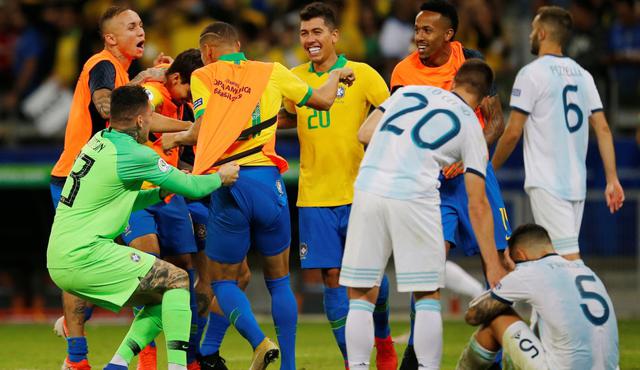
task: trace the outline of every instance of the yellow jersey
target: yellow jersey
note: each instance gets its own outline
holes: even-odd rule
[[[277,115],[282,105],[283,96],[301,105],[305,104],[312,94],[312,88],[305,83],[284,66],[278,63],[273,63],[273,68],[266,87],[260,98],[259,103],[254,109],[250,119],[247,123],[246,128],[259,124]],[[231,98],[236,94],[242,94],[242,91],[234,91],[235,85],[222,81],[220,86],[215,86],[209,81],[205,81],[201,78],[199,73],[193,73],[191,79],[191,89],[194,113],[196,119],[203,115],[208,104],[212,92],[223,94],[228,93]],[[273,125],[252,136],[239,139],[230,146],[220,158],[220,160],[255,147],[266,144],[274,139],[277,125]],[[237,160],[238,164],[244,166],[272,166],[277,165],[263,152],[258,152]],[[243,53],[233,53],[221,56],[218,61],[241,64],[247,61]],[[215,110],[216,106],[210,108]]]
[[[329,111],[319,111],[306,107],[295,106],[291,101],[285,100],[285,109],[290,113],[297,115],[297,128],[300,145],[300,171],[297,207],[329,207],[350,204],[353,198],[353,186],[364,152],[363,146],[357,139],[358,130],[366,118],[372,106],[377,107],[389,97],[389,90],[384,80],[373,68],[366,64],[348,60],[341,54],[331,70],[344,67],[352,68],[357,79],[351,87],[340,85],[335,102]],[[311,61],[293,68],[292,72],[312,87],[317,88],[326,82],[329,73],[316,72]]]

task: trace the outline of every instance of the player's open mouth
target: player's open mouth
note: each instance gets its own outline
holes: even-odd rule
[[[418,44],[417,46],[417,50],[420,52],[422,52],[426,51],[427,47],[426,45],[422,44]]]
[[[321,49],[320,47],[311,47],[307,49],[310,55],[314,56],[319,54]]]
[[[144,45],[145,41],[140,41],[137,45],[136,43],[136,47],[139,49],[144,50]]]

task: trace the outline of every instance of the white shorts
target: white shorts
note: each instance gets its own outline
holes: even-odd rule
[[[541,188],[530,188],[526,190],[529,196],[532,210],[535,222],[546,229],[558,254],[563,255],[579,253],[579,247],[578,240],[582,219],[584,207],[584,201],[570,201],[561,199]]]
[[[340,284],[344,286],[364,288],[379,286],[389,258],[393,251],[395,264],[398,292],[419,292],[434,291],[444,286],[445,260],[445,247],[440,214],[439,200],[425,198],[406,200],[391,199],[356,190],[350,216],[345,248],[340,277]]]

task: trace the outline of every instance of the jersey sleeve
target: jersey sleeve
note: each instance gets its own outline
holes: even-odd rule
[[[491,295],[493,298],[506,304],[512,305],[516,302],[525,301],[529,299],[529,292],[523,278],[524,273],[522,270],[516,269],[505,276],[491,291]]]
[[[295,108],[296,104],[292,101],[286,98],[284,98],[283,101],[283,106],[288,113],[292,114],[296,114],[296,110]]]
[[[277,86],[283,97],[284,97],[290,100],[300,107],[306,104],[313,93],[313,89],[306,83],[292,72],[279,63],[275,63],[272,72],[271,79]]]
[[[149,98],[149,100],[153,107],[154,111],[156,110],[162,105],[163,101],[163,96],[160,91],[157,90],[154,86],[150,85],[143,85],[147,94]]]
[[[537,96],[537,87],[531,73],[528,73],[529,68],[524,68],[519,71],[516,77],[512,90],[510,104],[511,108],[527,115],[531,113],[534,107]]]
[[[190,82],[190,86],[193,102],[193,108],[194,118],[196,119],[203,115],[206,108],[211,94],[211,90],[207,84],[207,80],[204,76],[197,73],[199,71],[195,70],[192,75]]]
[[[486,177],[486,169],[488,161],[488,152],[486,142],[483,135],[481,127],[474,114],[471,119],[466,120],[461,123],[465,130],[465,138],[461,153],[463,163],[465,168],[465,172],[469,172],[474,173],[482,177]]]
[[[113,90],[115,87],[115,81],[116,73],[114,65],[110,62],[106,60],[103,60],[95,65],[89,72],[89,87],[92,96],[96,90],[103,89]]]
[[[357,78],[363,78],[366,84],[362,86],[365,90],[365,96],[367,100],[372,106],[377,107],[381,105],[389,96],[389,90],[384,80],[379,73],[369,66],[365,64],[365,68],[362,69],[363,75]]]
[[[603,110],[603,105],[593,77],[587,71],[583,71],[587,74],[587,92],[586,92],[588,103],[589,115]]]
[[[122,181],[127,182],[146,181],[156,185],[161,185],[173,171],[179,171],[167,163],[154,151],[149,147],[139,144],[133,144],[125,153],[118,153],[117,169],[118,175]]]

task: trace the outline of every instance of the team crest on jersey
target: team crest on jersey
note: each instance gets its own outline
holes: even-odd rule
[[[341,98],[344,97],[345,93],[345,88],[343,86],[339,86],[337,90],[336,96],[337,98]]]
[[[132,261],[138,263],[136,262],[140,262],[141,258],[140,255],[139,255],[135,253],[132,253],[131,252],[130,257]]]
[[[160,158],[158,160],[158,167],[161,172],[166,172],[168,171],[170,167],[169,165],[164,159]]]
[[[305,259],[308,252],[308,246],[306,243],[302,242],[300,244],[299,250],[300,258],[301,260]]]

